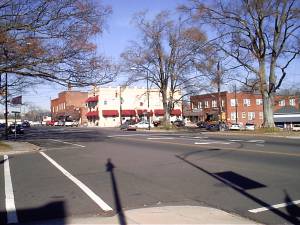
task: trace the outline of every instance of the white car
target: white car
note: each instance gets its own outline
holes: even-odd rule
[[[232,124],[229,129],[232,130],[241,130],[241,126],[238,124]]]
[[[300,124],[294,124],[292,128],[292,131],[300,131]]]
[[[149,128],[149,124],[148,121],[142,121],[136,124],[135,125],[136,128],[146,129]],[[153,126],[153,124],[150,124],[151,129]]]
[[[245,130],[252,131],[256,130],[255,129],[255,125],[251,123],[246,123],[245,128]]]

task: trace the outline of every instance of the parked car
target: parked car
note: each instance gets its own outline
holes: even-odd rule
[[[24,127],[23,129],[22,125],[18,124],[15,126],[15,124],[11,124],[8,128],[8,133],[10,134],[14,134],[16,132],[18,134],[24,134]]]
[[[62,121],[56,121],[54,124],[54,126],[64,126],[64,122]]]
[[[292,128],[292,131],[300,131],[300,124],[294,124]]]
[[[121,130],[135,131],[136,129],[136,127],[134,121],[128,120],[123,123],[122,124],[120,127]]]
[[[238,124],[232,124],[229,129],[232,130],[241,130],[241,126]]]
[[[184,127],[185,126],[185,122],[181,120],[176,120],[172,122],[173,125],[177,127]]]
[[[68,127],[78,126],[78,122],[76,121],[65,121],[64,124],[64,126],[70,126]]]
[[[207,124],[205,122],[201,121],[199,121],[198,123],[197,121],[197,126],[200,128],[207,128]]]
[[[29,128],[30,127],[30,123],[27,121],[25,121],[22,123],[22,127],[27,128]]]
[[[154,128],[155,127],[159,127],[157,126],[161,125],[161,121],[157,120],[159,121],[153,121]]]
[[[245,126],[245,130],[252,131],[256,130],[255,129],[255,125],[251,123],[246,123]]]
[[[148,129],[149,127],[149,122],[147,121],[142,121],[136,124],[135,125],[136,128],[143,129]],[[154,127],[154,125],[152,124],[150,124],[150,127]]]
[[[54,126],[55,125],[55,121],[47,121],[46,125],[49,126]]]

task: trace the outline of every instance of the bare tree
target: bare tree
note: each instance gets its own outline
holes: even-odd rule
[[[264,112],[264,127],[274,127],[273,111],[274,97],[276,92],[280,87],[287,74],[287,69],[292,62],[299,55],[300,51],[299,44],[300,44],[299,37],[300,24],[299,15],[299,1],[293,0],[250,0],[228,1],[219,1],[212,5],[204,4],[198,0],[194,0],[191,6],[181,8],[192,15],[194,19],[210,24],[217,29],[219,36],[215,39],[222,48],[222,50],[236,61],[237,65],[243,66],[245,70],[245,74],[250,73],[254,74],[259,84],[259,89],[262,95]]]
[[[99,1],[85,0],[8,0],[0,2],[0,74],[7,73],[9,77],[13,74],[24,77],[32,77],[36,80],[41,79],[65,85],[70,84],[74,86],[84,86],[92,84],[100,84],[111,82],[116,73],[116,69],[109,60],[101,56],[96,55],[96,45],[90,40],[93,36],[101,34],[106,20],[111,12],[111,8],[103,5]]]
[[[140,32],[142,40],[138,41],[132,42],[131,46],[126,49],[122,56],[124,62],[129,72],[132,67],[136,68],[131,73],[130,81],[135,82],[147,80],[158,88],[162,97],[163,107],[165,112],[164,119],[167,125],[170,123],[170,113],[176,103],[180,101],[184,95],[180,94],[180,98],[176,98],[176,94],[183,89],[188,90],[195,86],[197,79],[194,68],[194,60],[195,56],[202,51],[203,44],[206,39],[205,34],[196,28],[188,27],[186,21],[179,20],[171,20],[169,12],[163,11],[157,15],[153,20],[147,20],[146,13],[140,13],[135,16],[133,20]]]

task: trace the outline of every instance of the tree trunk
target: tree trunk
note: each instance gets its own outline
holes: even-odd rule
[[[270,128],[275,127],[273,115],[273,106],[274,98],[274,94],[272,91],[270,94],[266,91],[264,91],[263,94],[263,114],[264,118],[263,127]]]
[[[167,90],[166,88],[162,90],[162,98],[164,113],[164,120],[163,118],[164,125],[169,125],[170,123],[170,111],[168,105]]]

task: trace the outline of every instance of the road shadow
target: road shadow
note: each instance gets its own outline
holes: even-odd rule
[[[32,224],[54,225],[65,225],[66,223],[65,219],[67,215],[66,212],[65,205],[63,201],[57,201],[35,208],[17,209],[17,218],[19,223],[17,224],[22,224],[26,225],[27,224],[34,225]],[[6,225],[7,224],[15,224],[11,222],[11,215],[7,214],[7,212],[0,212],[0,224]]]
[[[299,218],[300,216],[300,207],[295,204],[294,204],[292,199],[289,195],[286,190],[284,190],[285,198],[284,197],[284,202],[285,202],[287,206],[286,205],[286,210],[288,214],[296,219],[297,219],[298,224],[300,224],[300,220],[296,218]]]
[[[240,175],[231,171],[226,171],[219,173],[212,173],[205,169],[195,164],[183,157],[178,155],[174,155],[179,159],[185,162],[195,168],[196,168],[202,172],[217,180],[236,191],[251,200],[263,207],[269,208],[269,211],[284,219],[292,224],[300,224],[300,222],[295,215],[299,215],[299,207],[295,208],[295,206],[291,205],[287,206],[286,209],[288,213],[287,214],[277,209],[272,207],[267,203],[251,194],[246,191],[250,189],[257,188],[266,187],[266,186],[257,182],[253,180]],[[292,202],[288,194],[286,192],[285,202]]]
[[[120,225],[127,225],[126,218],[123,210],[122,207],[121,201],[119,193],[116,178],[115,180],[114,169],[115,167],[113,163],[112,163],[110,158],[108,158],[107,161],[106,167],[106,171],[110,173],[111,177],[112,186],[113,190],[114,200],[115,202],[116,212],[118,215],[118,217]]]

